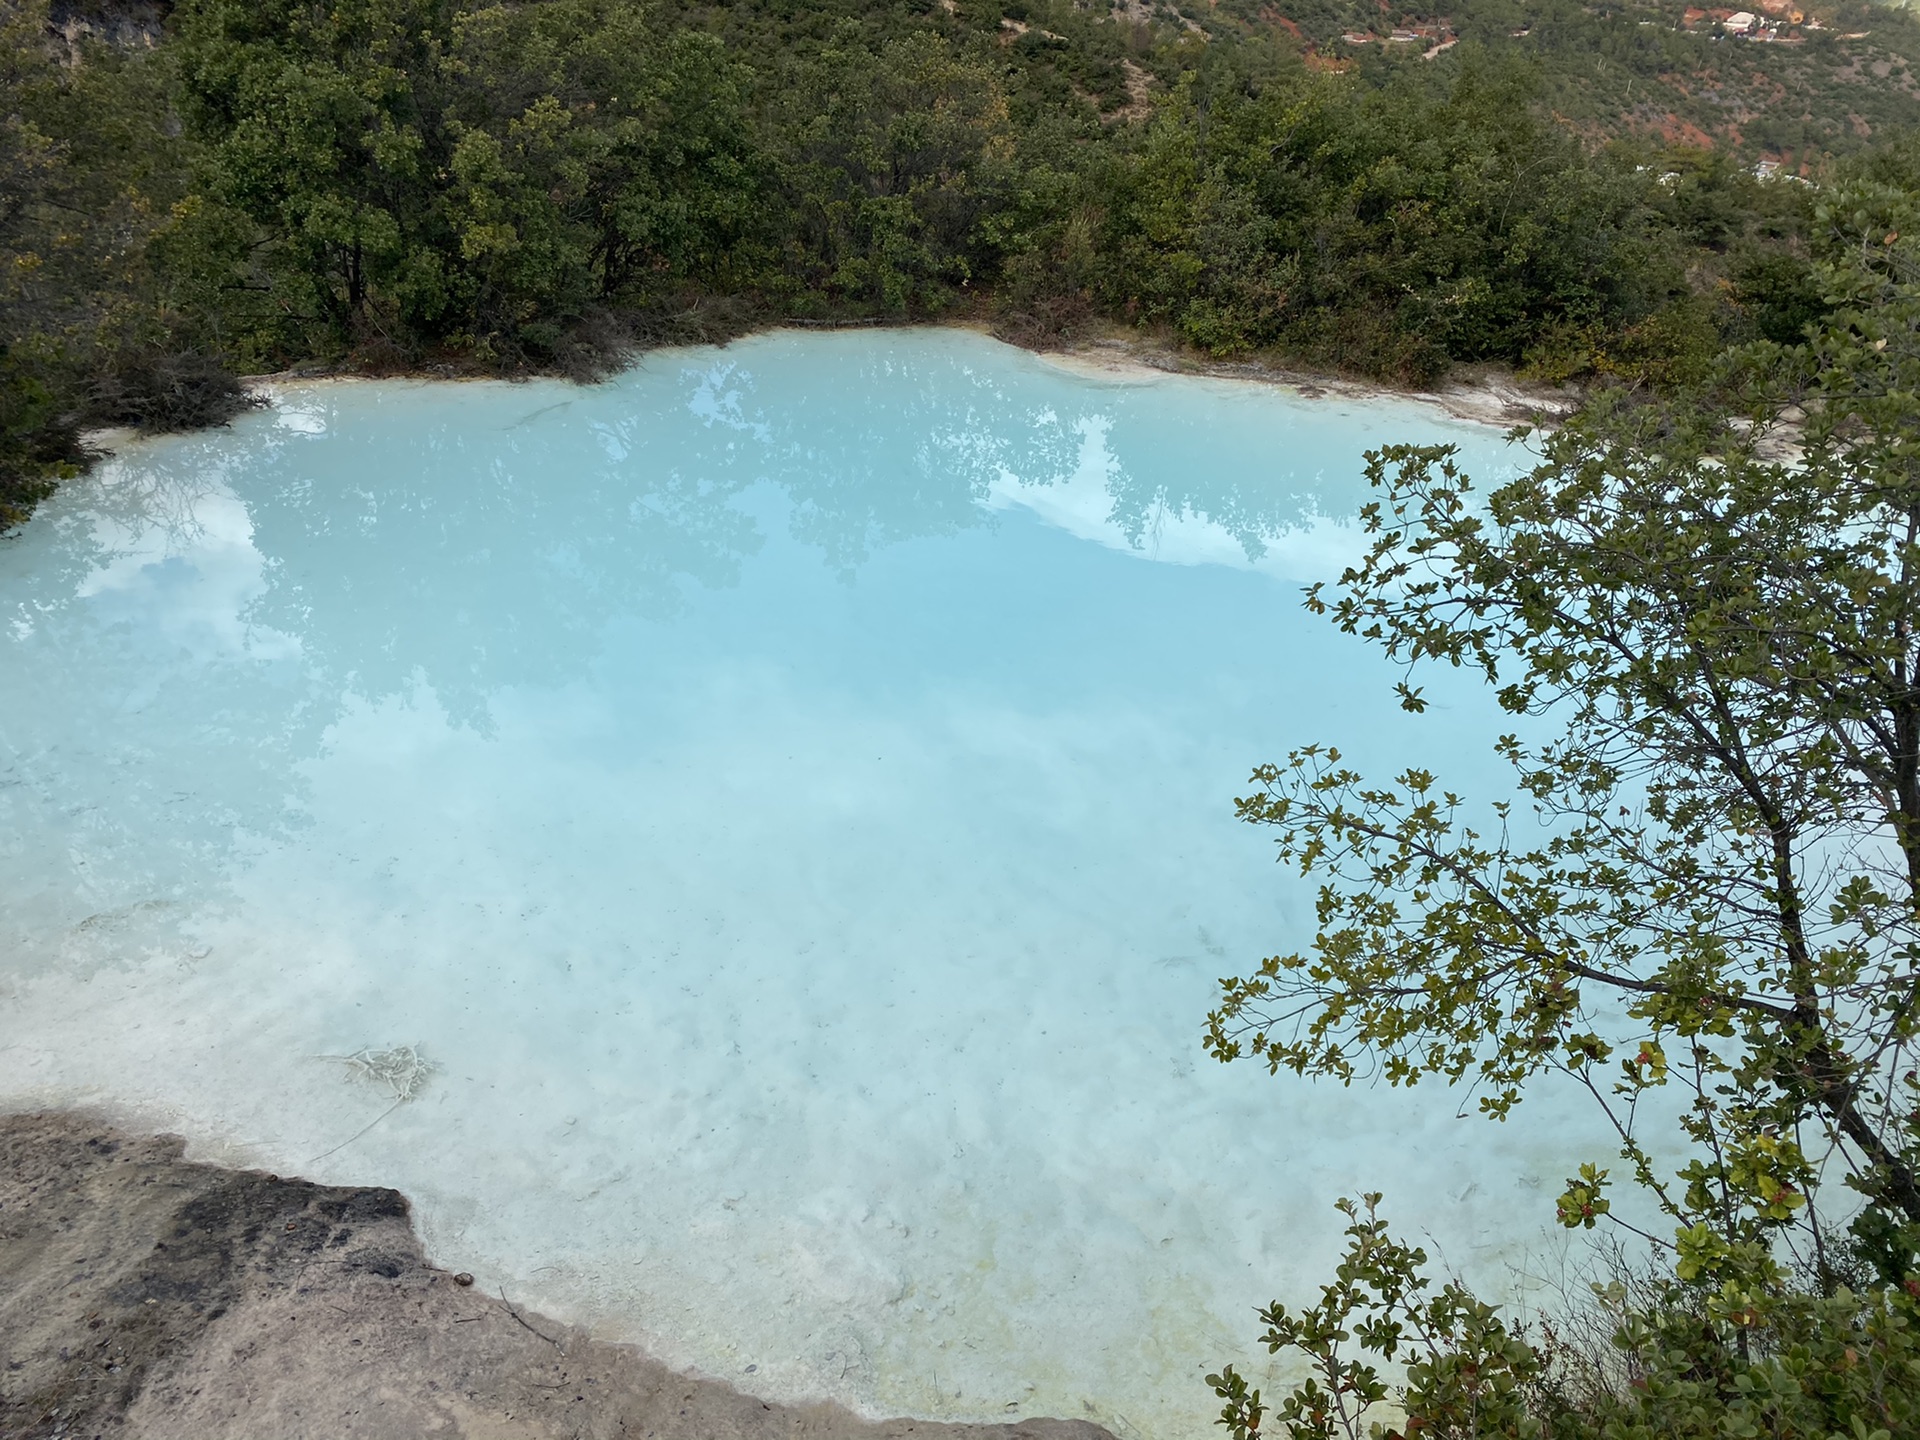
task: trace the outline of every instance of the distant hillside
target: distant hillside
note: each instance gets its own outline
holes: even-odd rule
[[[1419,68],[1445,73],[1472,56],[1519,57],[1536,66],[1545,103],[1591,143],[1625,140],[1723,150],[1800,172],[1822,154],[1846,154],[1888,134],[1920,128],[1920,0],[1746,0],[1746,7],[1692,5],[1681,0],[1023,0],[722,0],[674,7],[680,22],[720,32],[741,53],[814,50],[835,26],[854,26],[867,37],[921,28],[992,36],[1030,102],[1088,106],[1108,120],[1135,119],[1188,68],[1215,61],[1223,48],[1294,51],[1315,71],[1348,73],[1370,88],[1389,88],[1403,71]],[[159,42],[173,0],[62,0],[48,7],[53,26],[73,45],[85,37],[138,48]]]
[[[1819,152],[1843,153],[1889,130],[1912,127],[1920,113],[1920,22],[1910,12],[1848,0],[1766,0],[1746,7],[1702,7],[1652,0],[1583,5],[1570,0],[1436,0],[1218,0],[1218,11],[1242,29],[1284,23],[1322,63],[1351,68],[1376,81],[1409,64],[1447,64],[1469,47],[1526,55],[1539,66],[1553,111],[1594,140],[1634,137],[1771,155],[1796,167]]]
[[[1472,53],[1522,56],[1537,66],[1551,110],[1592,141],[1633,138],[1660,144],[1722,149],[1799,168],[1821,153],[1841,154],[1920,121],[1920,20],[1908,9],[1853,0],[1765,0],[1744,10],[1651,0],[1590,4],[1569,0],[1186,0],[1117,0],[1106,10],[1087,0],[948,0],[948,10],[974,27],[1005,30],[1020,61],[1098,95],[1109,110],[1141,97],[1146,72],[1166,84],[1192,56],[1178,41],[1271,39],[1297,48],[1315,69],[1348,71],[1369,85],[1384,86],[1409,67],[1452,68]],[[1735,29],[1725,22],[1744,13],[1754,22]]]

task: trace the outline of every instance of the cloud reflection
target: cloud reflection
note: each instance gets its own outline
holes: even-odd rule
[[[16,715],[0,739],[63,773],[67,784],[98,797],[97,844],[153,828],[175,836],[174,857],[221,854],[236,827],[262,834],[303,822],[302,769],[350,707],[425,703],[449,725],[490,735],[496,698],[511,689],[559,689],[589,676],[613,626],[672,625],[696,593],[732,589],[772,542],[799,545],[850,584],[879,556],[906,544],[988,530],[1022,511],[1074,536],[1156,562],[1256,570],[1291,582],[1330,575],[1354,552],[1362,449],[1389,440],[1446,434],[1478,446],[1481,465],[1505,464],[1493,439],[1406,408],[1319,404],[1255,386],[1176,380],[1137,385],[1070,375],[973,334],[923,332],[768,336],[721,350],[658,353],[608,385],[373,382],[292,384],[229,430],[143,443],[66,493],[0,553],[0,662],[49,715],[80,716],[59,737]],[[153,863],[130,886],[162,885],[169,865]],[[168,721],[125,725],[125,715],[150,711]]]

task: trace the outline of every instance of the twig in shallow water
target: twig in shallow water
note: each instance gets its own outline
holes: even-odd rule
[[[559,1341],[535,1328],[522,1317],[507,1300],[502,1289],[499,1293],[499,1297],[510,1316],[525,1329],[536,1336],[559,1349],[564,1348]]]
[[[396,1100],[393,1104],[351,1137],[325,1152],[310,1158],[307,1164],[312,1164],[324,1159],[352,1144],[371,1130],[401,1105],[405,1100]]]
[[[309,1160],[308,1165],[325,1159],[352,1144],[416,1095],[435,1067],[412,1045],[380,1051],[364,1048],[350,1055],[322,1055],[315,1058],[347,1065],[351,1071],[383,1084],[394,1098],[392,1105],[348,1139]]]

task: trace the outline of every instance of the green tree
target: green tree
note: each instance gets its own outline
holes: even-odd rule
[[[1313,77],[1295,65],[1243,85],[1237,76],[1188,75],[1158,108],[1132,170],[1108,274],[1109,301],[1176,324],[1190,341],[1217,354],[1277,345],[1315,361],[1413,381],[1429,380],[1455,360],[1524,360],[1546,329],[1594,326],[1604,331],[1643,317],[1687,284],[1652,239],[1669,224],[1654,205],[1655,177],[1610,157],[1591,155],[1537,109],[1538,77],[1522,66],[1476,57],[1444,82],[1429,71],[1372,91],[1345,77]]]
[[[439,183],[450,161],[442,60],[450,17],[448,0],[347,0],[319,6],[282,1],[190,0],[177,11],[178,101],[191,132],[202,143],[209,199],[249,221],[258,234],[241,258],[238,282],[264,287],[292,352],[333,352],[376,338],[404,350],[414,335],[433,332],[455,299],[446,261],[452,246]]]
[[[1008,182],[1015,140],[1000,79],[985,63],[936,35],[922,32],[870,50],[853,26],[845,26],[813,62],[799,68],[778,106],[773,131],[795,244],[806,257],[794,267],[831,299],[889,313],[938,311],[978,275],[992,274],[999,258],[983,225]]]
[[[89,457],[78,436],[85,425],[134,424],[155,428],[223,420],[242,399],[232,381],[204,362],[181,354],[198,340],[194,318],[179,311],[151,263],[150,241],[167,226],[188,185],[188,156],[168,122],[166,58],[143,49],[120,50],[89,39],[55,41],[45,0],[0,4],[0,530],[17,521],[54,481],[77,472]]]
[[[1920,485],[1916,277],[1908,273],[1915,196],[1883,186],[1840,192],[1822,211],[1834,248],[1825,279],[1840,308],[1804,350],[1753,352],[1739,376],[1746,415],[1707,401],[1642,404],[1616,393],[1543,441],[1543,464],[1480,502],[1445,450],[1390,447],[1369,462],[1384,498],[1363,512],[1374,545],[1331,601],[1316,588],[1308,603],[1411,667],[1435,661],[1481,669],[1510,713],[1561,720],[1555,739],[1503,739],[1522,801],[1546,819],[1546,840],[1525,848],[1512,840],[1504,801],[1481,824],[1425,770],[1372,785],[1323,747],[1262,770],[1241,815],[1282,829],[1282,854],[1324,877],[1315,947],[1228,983],[1208,1036],[1214,1054],[1345,1079],[1372,1062],[1396,1085],[1433,1077],[1476,1084],[1482,1109],[1503,1117],[1540,1070],[1568,1071],[1615,1115],[1631,1167],[1682,1229],[1682,1263],[1750,1271],[1776,1231],[1803,1218],[1818,1159],[1830,1146],[1870,1204],[1905,1226],[1920,1225],[1910,1068],[1920,917]],[[1682,1128],[1699,1150],[1674,1187],[1661,1177],[1635,1131],[1635,1107],[1649,1089],[1687,1088]],[[1403,681],[1402,705],[1422,709],[1421,691]]]
[[[1391,447],[1369,458],[1382,498],[1363,512],[1373,545],[1330,598],[1316,586],[1307,603],[1407,666],[1400,703],[1424,709],[1412,672],[1432,662],[1478,669],[1527,731],[1501,740],[1518,792],[1474,819],[1466,801],[1419,768],[1373,784],[1321,746],[1260,770],[1240,815],[1280,831],[1281,855],[1322,878],[1314,946],[1226,982],[1206,1040],[1213,1055],[1349,1081],[1366,1068],[1401,1086],[1431,1079],[1474,1086],[1482,1111],[1504,1119],[1541,1071],[1562,1071],[1587,1088],[1615,1125],[1631,1179],[1668,1217],[1650,1293],[1606,1292],[1613,1360],[1567,1357],[1525,1341],[1456,1286],[1428,1297],[1423,1260],[1353,1208],[1348,1257],[1316,1308],[1266,1310],[1268,1347],[1301,1351],[1316,1371],[1281,1407],[1292,1434],[1353,1435],[1388,1392],[1376,1362],[1404,1365],[1407,1434],[1905,1434],[1920,1414],[1915,1297],[1920,1295],[1920,1086],[1913,1061],[1920,952],[1920,405],[1920,192],[1870,177],[1836,190],[1819,205],[1826,315],[1801,347],[1760,346],[1734,358],[1715,391],[1655,402],[1613,391],[1541,443],[1541,465],[1481,499],[1444,448]],[[1557,1218],[1572,1229],[1615,1221],[1606,1169],[1589,1160],[1566,1183]],[[1231,1370],[1213,1378],[1236,1436],[1258,1431],[1262,1398]],[[1855,1194],[1820,1211],[1820,1183],[1837,1168]],[[1543,840],[1517,843],[1519,810]]]
[[[723,286],[751,278],[743,246],[756,227],[755,194],[761,175],[744,107],[742,72],[712,37],[670,25],[653,9],[621,0],[558,0],[539,6],[488,5],[457,17],[451,64],[458,81],[454,151],[455,205],[463,259],[487,265],[489,289],[529,305],[564,296],[563,305],[578,305],[583,295],[605,302],[692,277]]]

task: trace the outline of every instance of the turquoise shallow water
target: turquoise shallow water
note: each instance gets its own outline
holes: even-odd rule
[[[1551,1183],[1582,1150],[1551,1104],[1507,1128],[1455,1117],[1454,1096],[1342,1092],[1211,1065],[1198,1046],[1214,977],[1307,938],[1311,899],[1230,811],[1252,765],[1322,739],[1378,770],[1424,762],[1468,784],[1492,778],[1493,709],[1472,688],[1439,686],[1433,715],[1401,716],[1384,666],[1298,604],[1354,550],[1362,450],[1395,439],[1451,439],[1484,476],[1516,464],[1499,436],[1403,403],[1331,402],[1227,381],[1087,377],[961,332],[763,336],[724,350],[663,353],[607,386],[355,383],[292,385],[226,432],[134,444],[0,547],[0,1105],[89,1103],[188,1134],[199,1154],[407,1190],[434,1255],[527,1302],[767,1394],[947,1418],[1086,1413],[1131,1436],[1205,1435],[1213,1405],[1198,1376],[1249,1349],[1253,1305],[1315,1284],[1337,1239],[1334,1197],[1370,1187],[1459,1265],[1499,1283],[1551,1213]],[[407,1046],[432,1066],[407,1101],[342,1056]]]

